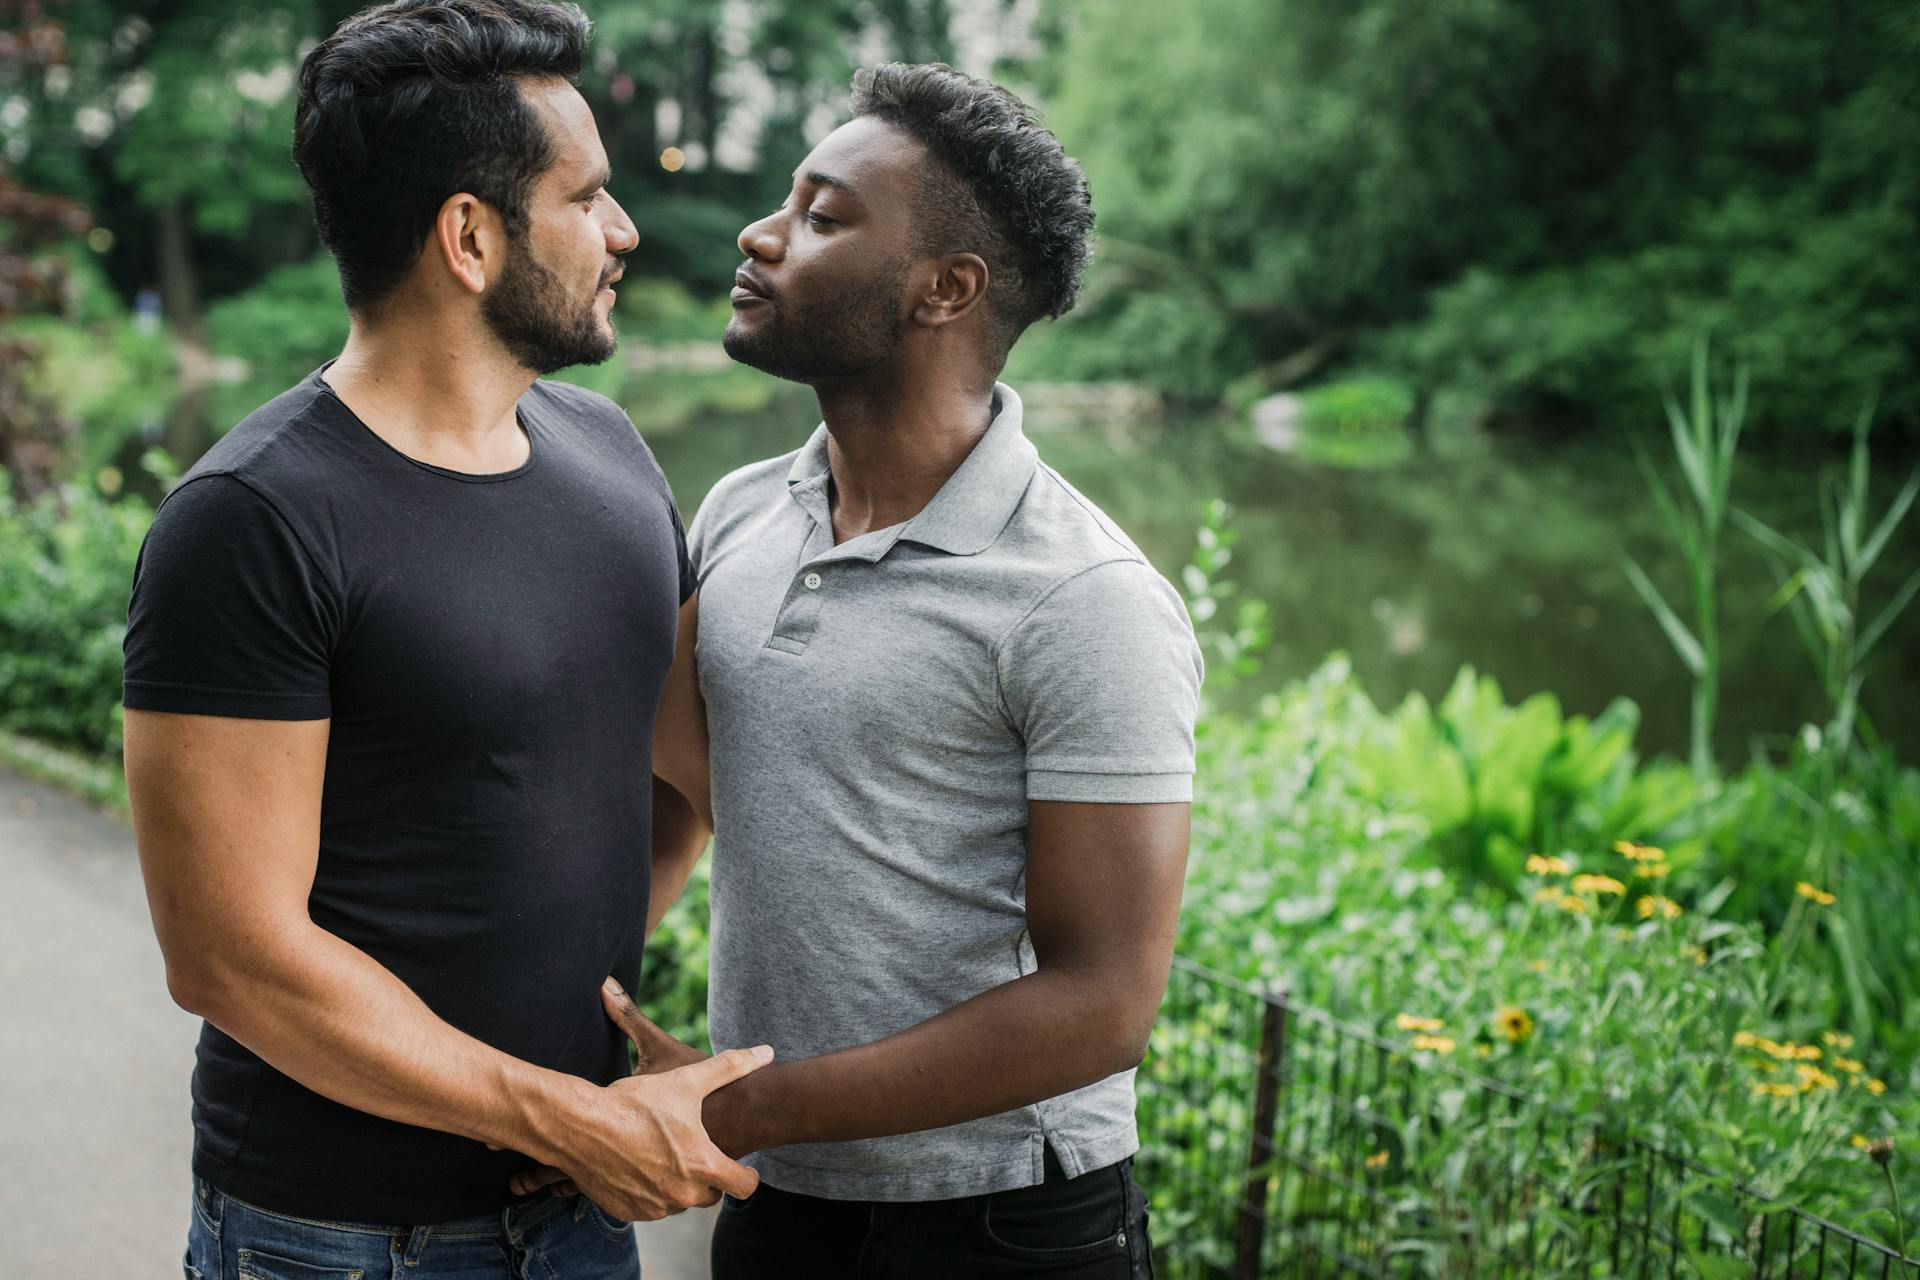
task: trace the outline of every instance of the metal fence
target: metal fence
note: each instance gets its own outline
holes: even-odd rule
[[[1920,1280],[1920,1263],[1796,1207],[1768,1204],[1750,1187],[1627,1135],[1594,1128],[1549,1102],[1445,1061],[1418,1061],[1405,1046],[1181,959],[1176,961],[1151,1050],[1140,1072],[1141,1179],[1152,1197],[1157,1273],[1165,1280],[1253,1280],[1257,1277],[1614,1277]]]

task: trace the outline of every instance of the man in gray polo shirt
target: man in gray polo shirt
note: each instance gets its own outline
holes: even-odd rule
[[[715,1047],[772,1043],[775,1064],[709,1097],[704,1118],[715,1143],[759,1170],[761,1190],[723,1208],[712,1247],[716,1280],[812,1274],[853,1277],[1142,1276],[1151,1273],[1143,1198],[1128,1171],[1137,1144],[1132,1079],[1165,987],[1187,850],[1200,658],[1180,598],[1117,527],[1038,458],[1022,431],[1020,397],[995,379],[1015,338],[1032,320],[1066,311],[1077,293],[1093,215],[1079,169],[1009,93],[942,68],[889,66],[856,77],[855,117],[805,158],[782,208],[747,227],[727,346],[736,359],[815,387],[825,420],[799,451],[731,474],[706,497],[688,539],[698,581],[655,735],[655,770],[715,823],[710,1014]],[[684,840],[655,839],[653,922],[678,894],[706,838],[691,821]],[[659,1034],[615,988],[608,1003],[654,1068],[676,1065],[692,1052]]]

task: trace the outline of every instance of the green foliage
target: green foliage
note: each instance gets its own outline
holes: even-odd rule
[[[67,471],[88,477],[113,457],[123,443],[164,418],[177,392],[177,370],[172,345],[158,329],[143,330],[122,315],[103,318],[83,326],[48,317],[18,319],[0,332],[31,340],[39,358],[27,368],[23,381],[30,390],[45,396],[63,417],[81,426],[68,448]]]
[[[98,755],[118,753],[121,733],[120,695],[127,598],[137,553],[153,514],[138,498],[114,502],[87,487],[72,484],[22,506],[0,472],[0,727]]]
[[[623,340],[655,345],[673,343],[718,343],[731,317],[731,306],[724,291],[714,290],[705,295],[704,301],[679,282],[672,279],[628,276],[618,287],[620,320]],[[728,261],[737,263],[738,254],[734,250]]]
[[[329,255],[319,254],[302,263],[278,268],[252,289],[211,306],[207,319],[208,342],[218,354],[240,358],[248,365],[249,382],[284,388],[340,352],[348,333],[348,318],[342,302],[337,268]]]
[[[1059,328],[1059,344],[1098,348],[1054,363],[1209,396],[1250,370],[1280,386],[1297,380],[1299,358],[1329,345],[1415,375],[1424,393],[1458,392],[1512,416],[1633,422],[1645,406],[1644,367],[1679,368],[1703,327],[1734,331],[1768,401],[1756,427],[1832,431],[1831,407],[1883,390],[1889,423],[1920,424],[1920,291],[1912,287],[1920,240],[1920,102],[1909,89],[1920,21],[1910,6],[1817,7],[1765,0],[1733,10],[1692,0],[1653,12],[1589,5],[1574,13],[1507,0],[1441,0],[1411,9],[1392,0],[1206,0],[1173,7],[1146,0],[1101,0],[1072,10],[1065,42],[1043,67],[1055,127],[1086,168],[1100,213],[1101,252],[1080,317]]]
[[[1407,458],[1413,442],[1408,430],[1415,406],[1415,394],[1405,383],[1395,378],[1375,375],[1335,381],[1316,386],[1301,395],[1301,454],[1313,461],[1338,466],[1388,466]]]
[[[1641,767],[1631,746],[1639,715],[1632,703],[1618,699],[1596,719],[1564,715],[1552,694],[1538,694],[1510,708],[1496,683],[1466,667],[1437,706],[1415,693],[1389,715],[1373,713],[1370,704],[1355,702],[1347,710],[1356,727],[1352,764],[1355,787],[1382,810],[1415,817],[1425,825],[1430,855],[1461,882],[1515,891],[1528,852],[1596,845],[1618,837],[1670,840],[1677,835],[1676,854],[1698,843],[1687,828],[1695,790],[1680,770],[1661,761]]]
[[[1657,511],[1681,552],[1688,570],[1693,626],[1683,621],[1636,561],[1623,554],[1622,567],[1637,593],[1653,614],[1693,680],[1690,762],[1697,780],[1707,781],[1713,769],[1712,740],[1722,670],[1717,582],[1719,536],[1729,509],[1729,491],[1747,404],[1748,374],[1742,366],[1729,393],[1715,398],[1709,386],[1709,346],[1703,338],[1695,346],[1689,403],[1684,409],[1669,392],[1663,398],[1684,501],[1677,501],[1665,479],[1636,444],[1636,451]]]

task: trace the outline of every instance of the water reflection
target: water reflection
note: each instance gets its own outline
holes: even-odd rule
[[[1274,637],[1265,675],[1229,691],[1227,704],[1245,706],[1282,682],[1308,673],[1331,651],[1345,650],[1375,700],[1390,705],[1414,689],[1438,698],[1464,663],[1498,678],[1510,700],[1550,690],[1568,711],[1592,715],[1623,694],[1642,708],[1641,749],[1685,754],[1690,689],[1681,665],[1618,569],[1622,551],[1632,554],[1674,599],[1682,598],[1683,570],[1645,497],[1629,450],[1604,440],[1498,439],[1376,470],[1350,471],[1314,465],[1269,449],[1247,425],[1202,418],[1135,427],[1072,415],[1071,405],[1057,415],[1035,406],[1027,425],[1043,458],[1112,515],[1170,578],[1188,561],[1204,501],[1221,496],[1234,506],[1240,538],[1228,576],[1271,607]],[[689,518],[714,481],[740,465],[798,447],[817,421],[810,395],[751,375],[715,397],[668,375],[618,394],[647,437]],[[1778,580],[1753,547],[1730,533],[1722,576],[1724,681],[1716,746],[1724,763],[1744,760],[1755,735],[1785,735],[1821,711],[1815,679],[1785,617],[1764,617]],[[1819,529],[1815,476],[1840,453],[1746,442],[1734,483],[1736,501],[1773,525],[1806,538]],[[1876,727],[1907,759],[1920,758],[1920,607],[1883,640],[1872,661],[1864,704]],[[1889,546],[1868,597],[1869,613],[1920,563],[1920,517]],[[176,453],[193,457],[206,442],[186,423],[205,420],[205,405],[182,405],[169,417],[166,434]],[[1915,461],[1887,457],[1878,467],[1881,508]],[[219,395],[216,412],[239,416],[279,388]],[[118,463],[133,481],[136,444]]]

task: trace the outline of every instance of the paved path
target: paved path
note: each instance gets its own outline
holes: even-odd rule
[[[0,1215],[8,1225],[6,1276],[41,1277],[80,1273],[126,1280],[157,1280],[181,1275],[191,1136],[188,1085],[199,1021],[171,1003],[149,919],[131,833],[120,821],[0,767]],[[647,1280],[705,1280],[708,1215],[696,1213],[639,1228],[640,1251]]]

